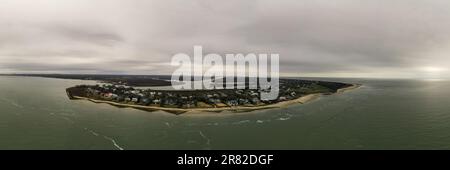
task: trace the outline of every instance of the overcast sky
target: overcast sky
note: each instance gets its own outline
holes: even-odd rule
[[[242,0],[236,1],[194,0],[20,0],[0,0],[0,73],[91,73],[114,74],[170,74],[177,68],[169,66],[172,56],[177,53],[193,53],[193,45],[202,45],[205,53],[280,53],[280,71],[282,75],[297,76],[337,76],[350,77],[449,78],[450,66],[450,1],[446,0],[349,0],[330,1],[326,0],[262,0],[258,1]]]

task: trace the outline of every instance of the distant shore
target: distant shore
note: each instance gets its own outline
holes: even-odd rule
[[[84,97],[77,96],[73,96],[72,95],[73,99],[86,100],[96,103],[103,103],[108,104],[119,107],[133,108],[141,110],[152,111],[158,111],[158,110],[176,114],[185,114],[213,112],[217,112],[217,113],[225,111],[238,112],[249,112],[259,110],[281,108],[286,107],[295,104],[304,104],[311,101],[316,99],[325,94],[323,93],[316,93],[314,94],[309,94],[292,100],[284,101],[272,104],[260,106],[250,106],[252,107],[244,106],[227,107],[211,108],[170,108],[154,106],[146,106],[129,104],[119,103],[111,101],[100,100],[92,99]],[[343,92],[359,88],[361,85],[357,84],[353,84],[352,86],[340,89],[338,89],[336,93],[343,93]]]

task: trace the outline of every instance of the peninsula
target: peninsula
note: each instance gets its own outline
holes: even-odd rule
[[[297,103],[304,103],[321,95],[328,95],[359,87],[358,85],[334,82],[317,81],[293,79],[280,79],[280,92],[277,99],[268,101],[260,100],[261,89],[225,89],[203,90],[167,90],[139,89],[119,84],[85,85],[80,85],[66,89],[68,97],[73,100],[86,100],[97,103],[104,103],[119,107],[128,107],[148,111],[155,111],[160,110],[176,114],[180,114],[188,112],[220,112],[224,111],[239,112],[246,112],[264,109],[278,108]]]

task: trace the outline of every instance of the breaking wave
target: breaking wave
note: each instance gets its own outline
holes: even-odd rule
[[[232,123],[232,124],[236,125],[240,124],[249,123],[252,121],[248,120],[243,120],[241,121],[240,121]]]
[[[16,102],[16,101],[4,98],[0,98],[0,100],[1,100],[10,104],[15,107],[20,108],[24,108],[24,106],[23,106]]]
[[[202,131],[199,131],[200,136],[204,139],[206,140],[206,145],[209,146],[210,146],[210,139],[204,135]]]
[[[105,139],[110,141],[111,143],[112,141],[113,146],[119,150],[124,150],[116,141],[116,140],[110,137],[105,135],[101,135],[98,133],[94,131],[87,128],[84,128],[84,130],[85,130],[91,134],[95,136],[101,136]]]

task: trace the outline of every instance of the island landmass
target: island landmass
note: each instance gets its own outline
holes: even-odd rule
[[[237,112],[248,112],[257,110],[279,108],[298,103],[302,104],[317,98],[322,95],[327,95],[339,93],[359,87],[361,85],[333,82],[319,81],[292,79],[280,79],[279,97],[274,100],[260,100],[261,89],[224,89],[202,90],[166,90],[144,89],[139,89],[117,83],[97,85],[79,85],[72,87],[66,89],[68,97],[73,100],[87,100],[96,103],[104,103],[119,107],[125,107],[148,111],[164,111],[175,114],[206,112],[219,113],[224,111]]]

